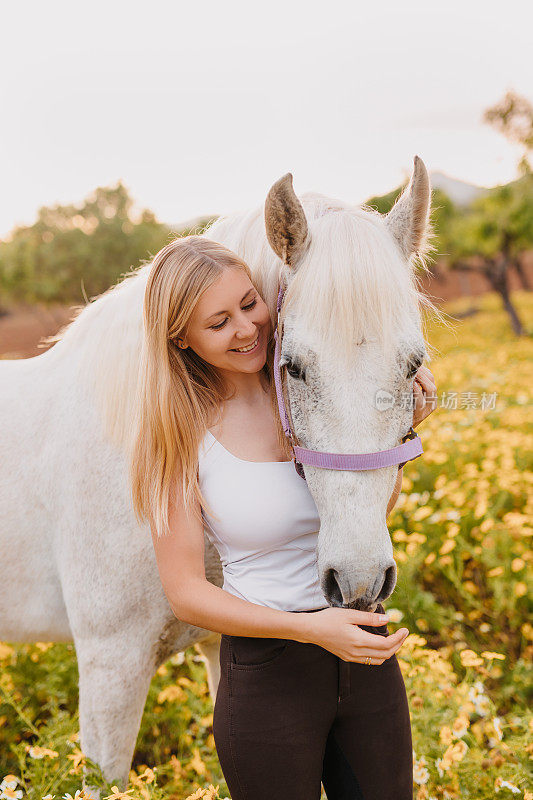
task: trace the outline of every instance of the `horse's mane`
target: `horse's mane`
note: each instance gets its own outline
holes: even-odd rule
[[[387,353],[399,335],[416,337],[422,320],[422,308],[440,313],[420,288],[420,273],[427,272],[432,233],[429,224],[423,246],[410,264],[406,261],[394,239],[387,230],[385,216],[366,204],[357,206],[316,193],[306,193],[301,199],[308,222],[311,244],[285,295],[284,312],[292,307],[300,323],[313,332],[319,346],[331,348],[342,358],[353,359],[354,347],[362,338],[377,341]]]
[[[340,353],[347,353],[363,335],[388,341],[394,332],[418,325],[422,307],[442,316],[426,295],[420,290],[415,270],[407,264],[385,228],[385,217],[369,206],[356,206],[309,191],[300,197],[311,235],[309,248],[286,294],[286,306],[291,305],[309,330],[316,329],[319,340],[335,346]],[[46,342],[55,342],[54,359],[70,358],[77,369],[78,377],[93,388],[101,410],[107,436],[120,447],[130,442],[140,355],[143,337],[142,314],[143,298],[150,262],[125,274],[122,280],[78,310],[74,319]],[[274,320],[280,265],[266,238],[263,205],[253,210],[218,218],[202,235],[219,242],[235,252],[250,265],[256,287],[265,300]],[[425,271],[428,247],[417,255],[421,269]]]

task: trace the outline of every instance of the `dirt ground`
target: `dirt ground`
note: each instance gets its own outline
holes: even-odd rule
[[[51,345],[43,343],[43,338],[54,335],[76,315],[76,307],[56,305],[49,307],[23,305],[9,309],[8,313],[0,315],[0,358],[29,358],[43,353]],[[438,265],[433,265],[436,274],[423,278],[421,282],[422,290],[438,305],[461,296],[469,296],[474,298],[492,289],[482,276],[475,273],[459,273],[439,274]],[[533,288],[533,250],[525,258],[526,274]],[[511,289],[523,288],[514,270],[510,277]]]

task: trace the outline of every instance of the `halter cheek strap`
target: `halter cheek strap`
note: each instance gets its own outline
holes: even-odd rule
[[[423,452],[422,444],[418,435],[411,426],[408,432],[402,439],[402,444],[387,450],[361,454],[343,454],[324,452],[303,448],[299,444],[291,423],[290,414],[290,404],[285,402],[283,381],[279,364],[281,352],[281,333],[280,314],[284,293],[283,285],[280,283],[277,301],[277,324],[274,333],[275,344],[274,361],[274,378],[279,412],[284,432],[290,443],[294,455],[295,467],[298,473],[305,479],[302,465],[339,470],[358,471],[398,465],[399,470],[408,462],[420,456]]]

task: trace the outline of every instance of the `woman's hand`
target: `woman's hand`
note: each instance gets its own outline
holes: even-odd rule
[[[434,411],[437,406],[437,391],[434,377],[429,369],[422,365],[417,372],[414,379],[413,390],[415,402],[414,406],[412,427],[415,428],[428,416]]]
[[[378,634],[373,634],[362,629],[357,625],[374,626],[382,626],[386,624],[378,619],[380,614],[335,607],[331,607],[309,615],[311,627],[311,641],[336,655],[345,661],[364,663],[370,655],[372,665],[379,665],[392,656],[401,646],[409,634],[408,628],[402,628],[390,635]]]

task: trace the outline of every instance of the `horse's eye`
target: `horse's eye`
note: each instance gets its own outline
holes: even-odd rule
[[[287,366],[287,371],[289,375],[295,379],[300,379],[305,381],[305,369],[296,366],[292,364]]]
[[[305,368],[297,363],[293,362],[290,357],[286,355],[282,355],[279,364],[279,368],[285,366],[288,373],[292,378],[301,380],[305,381],[306,375]]]

